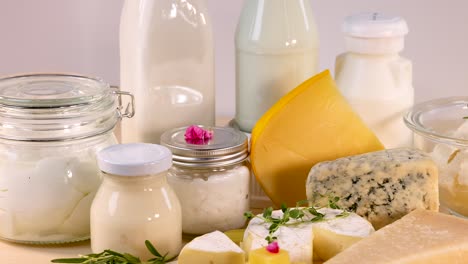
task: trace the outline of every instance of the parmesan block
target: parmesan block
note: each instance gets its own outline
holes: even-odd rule
[[[426,209],[438,212],[439,206],[438,181],[438,171],[436,165],[426,153],[413,149],[393,149],[342,158],[332,161],[319,163],[312,168],[308,177],[306,187],[308,200],[315,204],[326,204],[330,195],[342,198],[336,203],[341,207],[353,211],[367,219],[378,229],[402,217],[415,209]]]
[[[322,208],[317,211],[324,214],[326,221],[316,222],[315,223],[307,222],[295,224],[295,220],[290,220],[289,225],[285,226],[281,226],[275,234],[277,237],[280,248],[288,251],[291,263],[313,263],[313,251],[318,257],[329,256],[339,253],[343,248],[338,245],[345,244],[348,246],[343,240],[358,240],[369,235],[374,232],[372,225],[367,221],[356,214],[352,213],[345,217],[337,217],[344,211],[340,210],[327,208]],[[265,239],[269,233],[268,228],[270,224],[266,223],[258,217],[251,220],[245,232],[242,247],[247,254],[252,251],[257,249],[266,247],[268,243]],[[332,235],[320,235],[318,241],[315,240],[314,230],[314,226],[321,230],[329,231]],[[281,210],[273,211],[272,217],[281,218],[283,214]],[[307,215],[303,218],[307,220],[314,217],[310,215]],[[332,249],[325,249],[331,245]]]
[[[435,264],[449,263],[452,264],[468,262],[468,221],[460,218],[430,211],[418,209],[399,220],[379,230],[369,237],[360,241],[336,256],[325,263],[328,264],[351,264],[355,263],[364,264]]]
[[[216,231],[196,238],[187,244],[182,250],[178,258],[178,264],[245,264],[245,255],[243,251],[223,233],[218,231]]]

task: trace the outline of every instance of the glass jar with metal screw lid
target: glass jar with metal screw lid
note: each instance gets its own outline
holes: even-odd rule
[[[192,142],[185,139],[186,127],[165,132],[161,137],[161,144],[169,148],[173,154],[173,167],[169,170],[168,181],[178,196],[182,207],[183,232],[187,234],[203,234],[217,230],[224,231],[243,227],[245,223],[244,212],[249,210],[249,192],[250,166],[246,160],[248,156],[248,141],[246,136],[240,131],[230,128],[215,127],[210,129],[213,135],[212,139]]]
[[[32,75],[14,76],[0,79],[0,238],[15,242],[30,243],[58,243],[71,242],[88,239],[90,234],[89,212],[92,201],[101,181],[101,173],[96,162],[96,154],[99,150],[116,143],[113,130],[122,117],[132,117],[133,111],[121,113],[120,97],[123,93],[111,88],[108,84],[101,80],[82,76],[58,74],[36,74]]]

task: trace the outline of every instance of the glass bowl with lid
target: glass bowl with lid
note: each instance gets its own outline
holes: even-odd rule
[[[125,111],[120,104],[122,95],[128,95],[133,98],[130,94],[113,89],[106,83],[99,79],[76,75],[56,74],[34,74],[8,77],[0,79],[0,238],[11,241],[26,243],[59,243],[79,241],[89,238],[89,210],[95,193],[101,182],[101,173],[97,165],[96,152],[108,146],[117,143],[113,131],[116,125],[122,117],[129,117],[133,116],[132,103]]]
[[[464,217],[468,217],[468,97],[453,97],[429,101],[416,105],[404,118],[406,125],[415,132],[414,139],[414,146],[429,153],[439,168],[439,192],[442,209],[448,210],[452,214]]]

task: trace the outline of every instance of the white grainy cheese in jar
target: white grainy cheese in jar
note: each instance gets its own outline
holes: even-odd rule
[[[182,229],[185,234],[204,234],[217,230],[224,231],[243,227],[245,223],[243,215],[249,208],[249,194],[250,168],[246,160],[248,156],[248,146],[247,137],[240,131],[230,128],[211,127],[213,134],[212,139],[194,143],[187,142],[184,135],[187,128],[179,128],[164,133],[161,138],[161,144],[169,148],[173,153],[173,166],[169,171],[168,179],[169,183],[176,193],[182,206]]]

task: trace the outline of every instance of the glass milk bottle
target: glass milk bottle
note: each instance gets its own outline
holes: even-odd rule
[[[412,63],[398,54],[404,49],[404,37],[408,32],[408,28],[404,19],[400,17],[386,16],[379,13],[363,13],[346,18],[343,27],[347,52],[338,56],[336,62],[336,78],[337,84],[343,94],[354,108],[387,148],[410,147],[412,143],[412,132],[404,125],[403,116],[414,104],[414,90],[412,84]]]
[[[236,122],[242,131],[250,132],[259,118],[277,101],[288,92],[307,79],[318,72],[318,36],[309,0],[246,0],[237,27],[236,42]]]
[[[214,49],[213,45],[211,21],[207,11],[205,0],[126,0],[122,11],[120,35],[121,75],[121,88],[133,93],[137,101],[135,118],[131,121],[122,124],[122,143],[134,142],[159,143],[160,136],[166,130],[195,123],[212,126],[215,122],[214,71]]]

